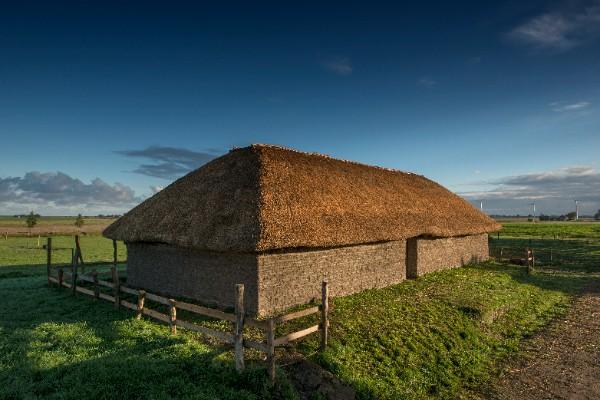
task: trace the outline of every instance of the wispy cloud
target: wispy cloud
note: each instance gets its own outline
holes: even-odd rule
[[[582,166],[574,166],[542,172],[503,177],[483,183],[482,190],[459,193],[471,201],[485,200],[489,207],[494,209],[501,213],[515,214],[528,212],[530,202],[535,201],[540,207],[541,212],[558,214],[569,212],[574,200],[580,200],[589,213],[600,208],[600,173],[594,165],[584,165]]]
[[[437,84],[437,82],[431,78],[429,77],[421,77],[417,82],[418,85],[422,87],[424,87],[430,89],[436,86]]]
[[[350,59],[346,57],[339,57],[337,58],[329,59],[322,63],[323,67],[330,71],[335,73],[339,75],[346,76],[351,75],[353,71],[353,67]]]
[[[549,104],[553,111],[558,112],[564,112],[580,110],[588,107],[592,104],[591,103],[586,101],[581,101],[573,103],[555,102]]]
[[[157,146],[150,146],[145,149],[139,150],[123,150],[114,152],[129,157],[149,160],[151,163],[142,164],[132,171],[139,174],[170,180],[176,179],[189,172],[199,167],[222,153],[219,149],[207,149],[201,152],[180,148]]]
[[[0,213],[22,212],[35,209],[53,210],[51,209],[79,212],[101,208],[107,210],[125,210],[130,208],[141,201],[140,197],[136,196],[133,189],[123,184],[117,183],[111,185],[97,177],[89,183],[85,183],[62,172],[43,172],[33,171],[27,173],[22,177],[14,177],[0,178]]]
[[[508,35],[513,40],[520,43],[543,49],[549,49],[557,51],[565,51],[584,43],[592,38],[597,37],[600,30],[600,0],[595,0],[577,9],[550,12],[539,15],[527,21],[511,30]]]

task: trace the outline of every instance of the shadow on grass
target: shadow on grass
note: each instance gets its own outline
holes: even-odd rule
[[[235,372],[230,351],[227,347],[210,345],[198,340],[197,335],[181,333],[176,336],[170,335],[167,327],[152,322],[134,320],[130,312],[115,309],[110,303],[98,302],[86,297],[73,297],[70,292],[56,287],[48,287],[46,281],[37,275],[0,281],[0,289],[3,295],[0,301],[0,398],[95,398],[99,399],[166,398],[230,399],[291,398],[291,389],[284,379],[275,389],[269,386],[264,368],[251,366],[241,376]]]

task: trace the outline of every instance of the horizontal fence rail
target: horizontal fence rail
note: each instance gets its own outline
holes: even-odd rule
[[[134,311],[137,319],[146,316],[169,325],[171,332],[175,335],[178,327],[206,335],[228,344],[234,344],[236,349],[235,353],[236,369],[241,372],[244,368],[244,346],[267,354],[267,370],[270,380],[275,381],[275,348],[289,344],[313,333],[320,332],[322,350],[327,346],[329,298],[327,279],[322,282],[322,296],[320,305],[263,320],[259,320],[245,316],[243,300],[244,285],[240,284],[236,285],[236,309],[234,313],[227,312],[165,297],[142,290],[121,285],[115,261],[109,272],[99,272],[94,269],[90,272],[83,274],[78,273],[79,262],[78,248],[73,255],[73,262],[71,266],[51,266],[51,238],[48,242],[48,282],[70,289],[73,294],[83,294],[113,303],[117,307],[122,307]],[[177,309],[209,318],[231,322],[234,328],[234,333],[222,331],[177,318]],[[320,314],[320,323],[275,338],[276,327],[287,322],[314,314]],[[265,341],[257,341],[244,338],[244,326],[252,327],[262,331]],[[148,308],[147,300],[168,307],[169,314]],[[123,294],[137,296],[137,304],[121,298]],[[101,292],[101,288],[111,289],[111,294]],[[109,276],[111,281],[99,279],[100,276]],[[78,282],[84,282],[91,286],[81,287]],[[93,264],[86,267],[92,268]]]

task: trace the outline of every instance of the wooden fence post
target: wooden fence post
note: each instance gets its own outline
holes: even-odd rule
[[[525,260],[527,264],[527,273],[528,275],[531,274],[532,270],[531,264],[532,262],[532,251],[529,249],[531,248],[526,248],[526,255]]]
[[[78,261],[82,266],[83,269],[84,262],[81,249],[79,238],[79,235],[75,235],[75,238],[76,252],[78,259]]]
[[[111,267],[111,272],[113,283],[115,302],[114,301],[115,308],[119,308],[120,304],[120,283],[117,270],[115,266]]]
[[[48,283],[50,284],[51,265],[52,263],[52,238],[48,236],[47,241],[47,269]]]
[[[169,324],[170,330],[172,334],[177,334],[177,328],[176,305],[176,301],[173,299],[169,299]]]
[[[116,240],[113,240],[113,265],[116,269],[117,263],[117,244]]]
[[[325,350],[327,346],[328,336],[328,316],[329,306],[328,302],[329,296],[328,282],[325,278],[322,283],[322,291],[321,314],[321,351]]]
[[[146,292],[143,290],[138,290],[138,297],[136,313],[136,320],[140,320],[142,316],[144,307],[145,297]]]
[[[234,336],[235,356],[235,365],[236,371],[240,372],[244,370],[244,358],[243,339],[244,317],[244,284],[235,284],[235,332]]]
[[[72,287],[71,287],[73,295],[77,294],[76,293],[77,279],[77,252],[76,250],[72,258],[72,284],[71,282]]]
[[[94,296],[95,300],[98,300],[99,298],[100,291],[98,281],[98,274],[96,270],[95,269],[92,271],[92,275],[94,287]]]
[[[62,287],[63,285],[64,274],[63,267],[61,266],[58,271],[58,279],[59,287]]]
[[[275,348],[274,344],[275,336],[275,322],[273,318],[269,318],[267,321],[267,336],[266,340],[268,353],[267,354],[267,362],[268,376],[271,383],[274,383],[276,377],[275,366]]]
[[[552,267],[553,263],[553,252],[551,247],[550,249],[550,264]]]

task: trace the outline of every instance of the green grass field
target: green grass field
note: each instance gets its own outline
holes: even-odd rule
[[[45,216],[39,218],[37,221],[37,226],[50,226],[57,225],[62,226],[66,225],[71,226],[75,224],[76,217],[51,217]],[[26,218],[17,218],[10,216],[0,216],[0,232],[2,231],[2,227],[10,227],[19,226],[26,227]],[[94,225],[98,224],[103,225],[107,225],[115,219],[106,218],[84,217],[84,225]]]
[[[521,238],[526,237],[549,238],[596,238],[600,239],[600,222],[577,222],[571,221],[569,222],[538,222],[534,223],[528,222],[514,222],[502,223],[503,227],[500,233],[500,237],[512,237]]]
[[[596,240],[557,240],[570,252],[576,244],[572,262],[552,266],[551,273],[546,273],[543,264],[537,273],[528,276],[524,267],[488,263],[443,271],[384,289],[366,291],[332,301],[330,347],[322,354],[317,352],[318,338],[314,335],[298,345],[298,349],[355,388],[359,399],[423,399],[464,397],[484,386],[502,361],[518,350],[520,341],[566,310],[572,297],[589,277],[600,273],[600,256]],[[71,297],[69,291],[46,286],[45,250],[37,248],[37,237],[0,239],[0,350],[0,398],[211,398],[222,399],[295,398],[294,394],[283,374],[277,388],[270,387],[261,361],[250,355],[248,372],[238,377],[233,368],[231,350],[184,331],[172,337],[166,327],[154,322],[133,320],[133,314],[84,296]],[[86,236],[81,238],[84,257],[89,261],[111,261],[112,243],[98,236]],[[73,247],[73,238],[64,236],[52,239],[55,247]],[[308,318],[281,326],[280,333],[311,323]],[[513,240],[517,246],[528,244],[529,238],[507,238],[499,241]],[[64,250],[65,255],[55,254],[58,262],[69,262],[70,250]],[[537,247],[554,241],[532,239]],[[120,245],[119,259],[126,259],[125,249]]]

